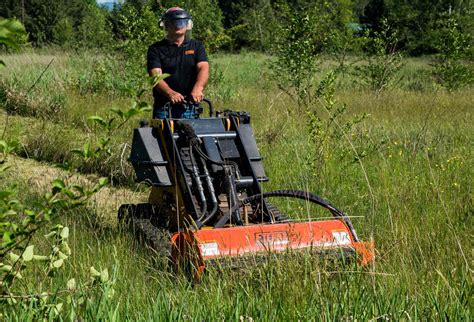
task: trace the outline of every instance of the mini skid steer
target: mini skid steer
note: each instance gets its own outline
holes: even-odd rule
[[[228,111],[214,113],[212,102],[205,100],[209,109],[209,117],[203,117],[203,108],[190,104],[185,106],[192,111],[191,118],[175,118],[153,119],[149,124],[141,122],[140,127],[134,130],[130,161],[136,173],[137,181],[146,183],[152,187],[148,203],[122,205],[118,213],[119,221],[130,224],[143,235],[157,252],[169,257],[172,263],[177,266],[192,263],[196,274],[201,274],[207,263],[263,255],[269,252],[282,253],[298,249],[318,253],[336,253],[345,257],[354,258],[363,266],[374,260],[374,243],[360,241],[348,216],[325,200],[309,192],[297,190],[282,190],[263,192],[260,182],[268,181],[251,126],[251,118],[248,113]],[[267,201],[271,197],[285,197],[302,199],[325,208],[330,212],[332,219],[302,222],[294,222]]]

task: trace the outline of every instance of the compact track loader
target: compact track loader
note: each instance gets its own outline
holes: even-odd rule
[[[332,253],[355,259],[364,266],[374,259],[373,242],[360,242],[349,218],[325,200],[309,192],[296,190],[282,190],[263,192],[260,183],[269,180],[266,176],[251,125],[251,116],[245,112],[224,111],[214,113],[211,101],[205,100],[209,108],[209,117],[203,117],[203,108],[186,104],[192,118],[172,119],[174,118],[154,119],[148,124],[142,122],[140,127],[134,130],[130,159],[139,182],[144,182],[152,186],[148,203],[122,205],[119,210],[119,220],[130,224],[147,238],[157,252],[169,257],[174,264],[192,263],[198,275],[204,270],[206,263],[255,255],[264,255],[270,252],[283,253],[297,249],[303,249],[318,253]],[[294,222],[266,200],[271,197],[286,197],[302,199],[325,208],[332,214],[332,219],[306,222]]]

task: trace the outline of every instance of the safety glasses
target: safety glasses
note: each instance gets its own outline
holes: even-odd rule
[[[171,26],[176,27],[174,28],[179,29],[186,28],[188,25],[189,19],[176,19],[178,20],[174,20],[167,22],[171,24]]]

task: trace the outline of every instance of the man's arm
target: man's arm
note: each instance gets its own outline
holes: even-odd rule
[[[173,104],[185,102],[183,101],[185,100],[183,95],[171,89],[167,83],[163,80],[162,80],[154,87],[159,91],[165,95]],[[157,76],[162,74],[162,69],[160,68],[154,68],[149,71],[149,75],[153,77],[153,76]]]
[[[197,103],[202,101],[204,97],[203,91],[208,82],[209,76],[209,63],[206,61],[202,61],[197,63],[196,68],[197,66],[197,78],[194,86],[191,92],[191,96],[194,102],[198,102]]]

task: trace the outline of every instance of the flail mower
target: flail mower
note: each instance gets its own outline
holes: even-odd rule
[[[151,187],[148,203],[121,205],[118,214],[119,220],[130,224],[144,235],[156,251],[169,258],[177,266],[191,262],[197,274],[201,274],[207,263],[270,253],[280,253],[302,249],[317,253],[337,253],[346,258],[355,258],[363,266],[374,260],[374,243],[360,241],[349,217],[325,200],[309,192],[297,190],[282,190],[263,192],[260,182],[269,181],[266,176],[251,125],[251,118],[248,113],[231,111],[215,112],[211,102],[205,99],[209,110],[209,117],[203,117],[203,108],[192,104],[185,104],[188,118],[175,118],[153,119],[149,123],[141,122],[140,127],[134,130],[130,161],[136,173],[137,181],[148,183]],[[295,222],[268,202],[269,197],[285,197],[302,199],[325,208],[331,213],[331,220]]]

